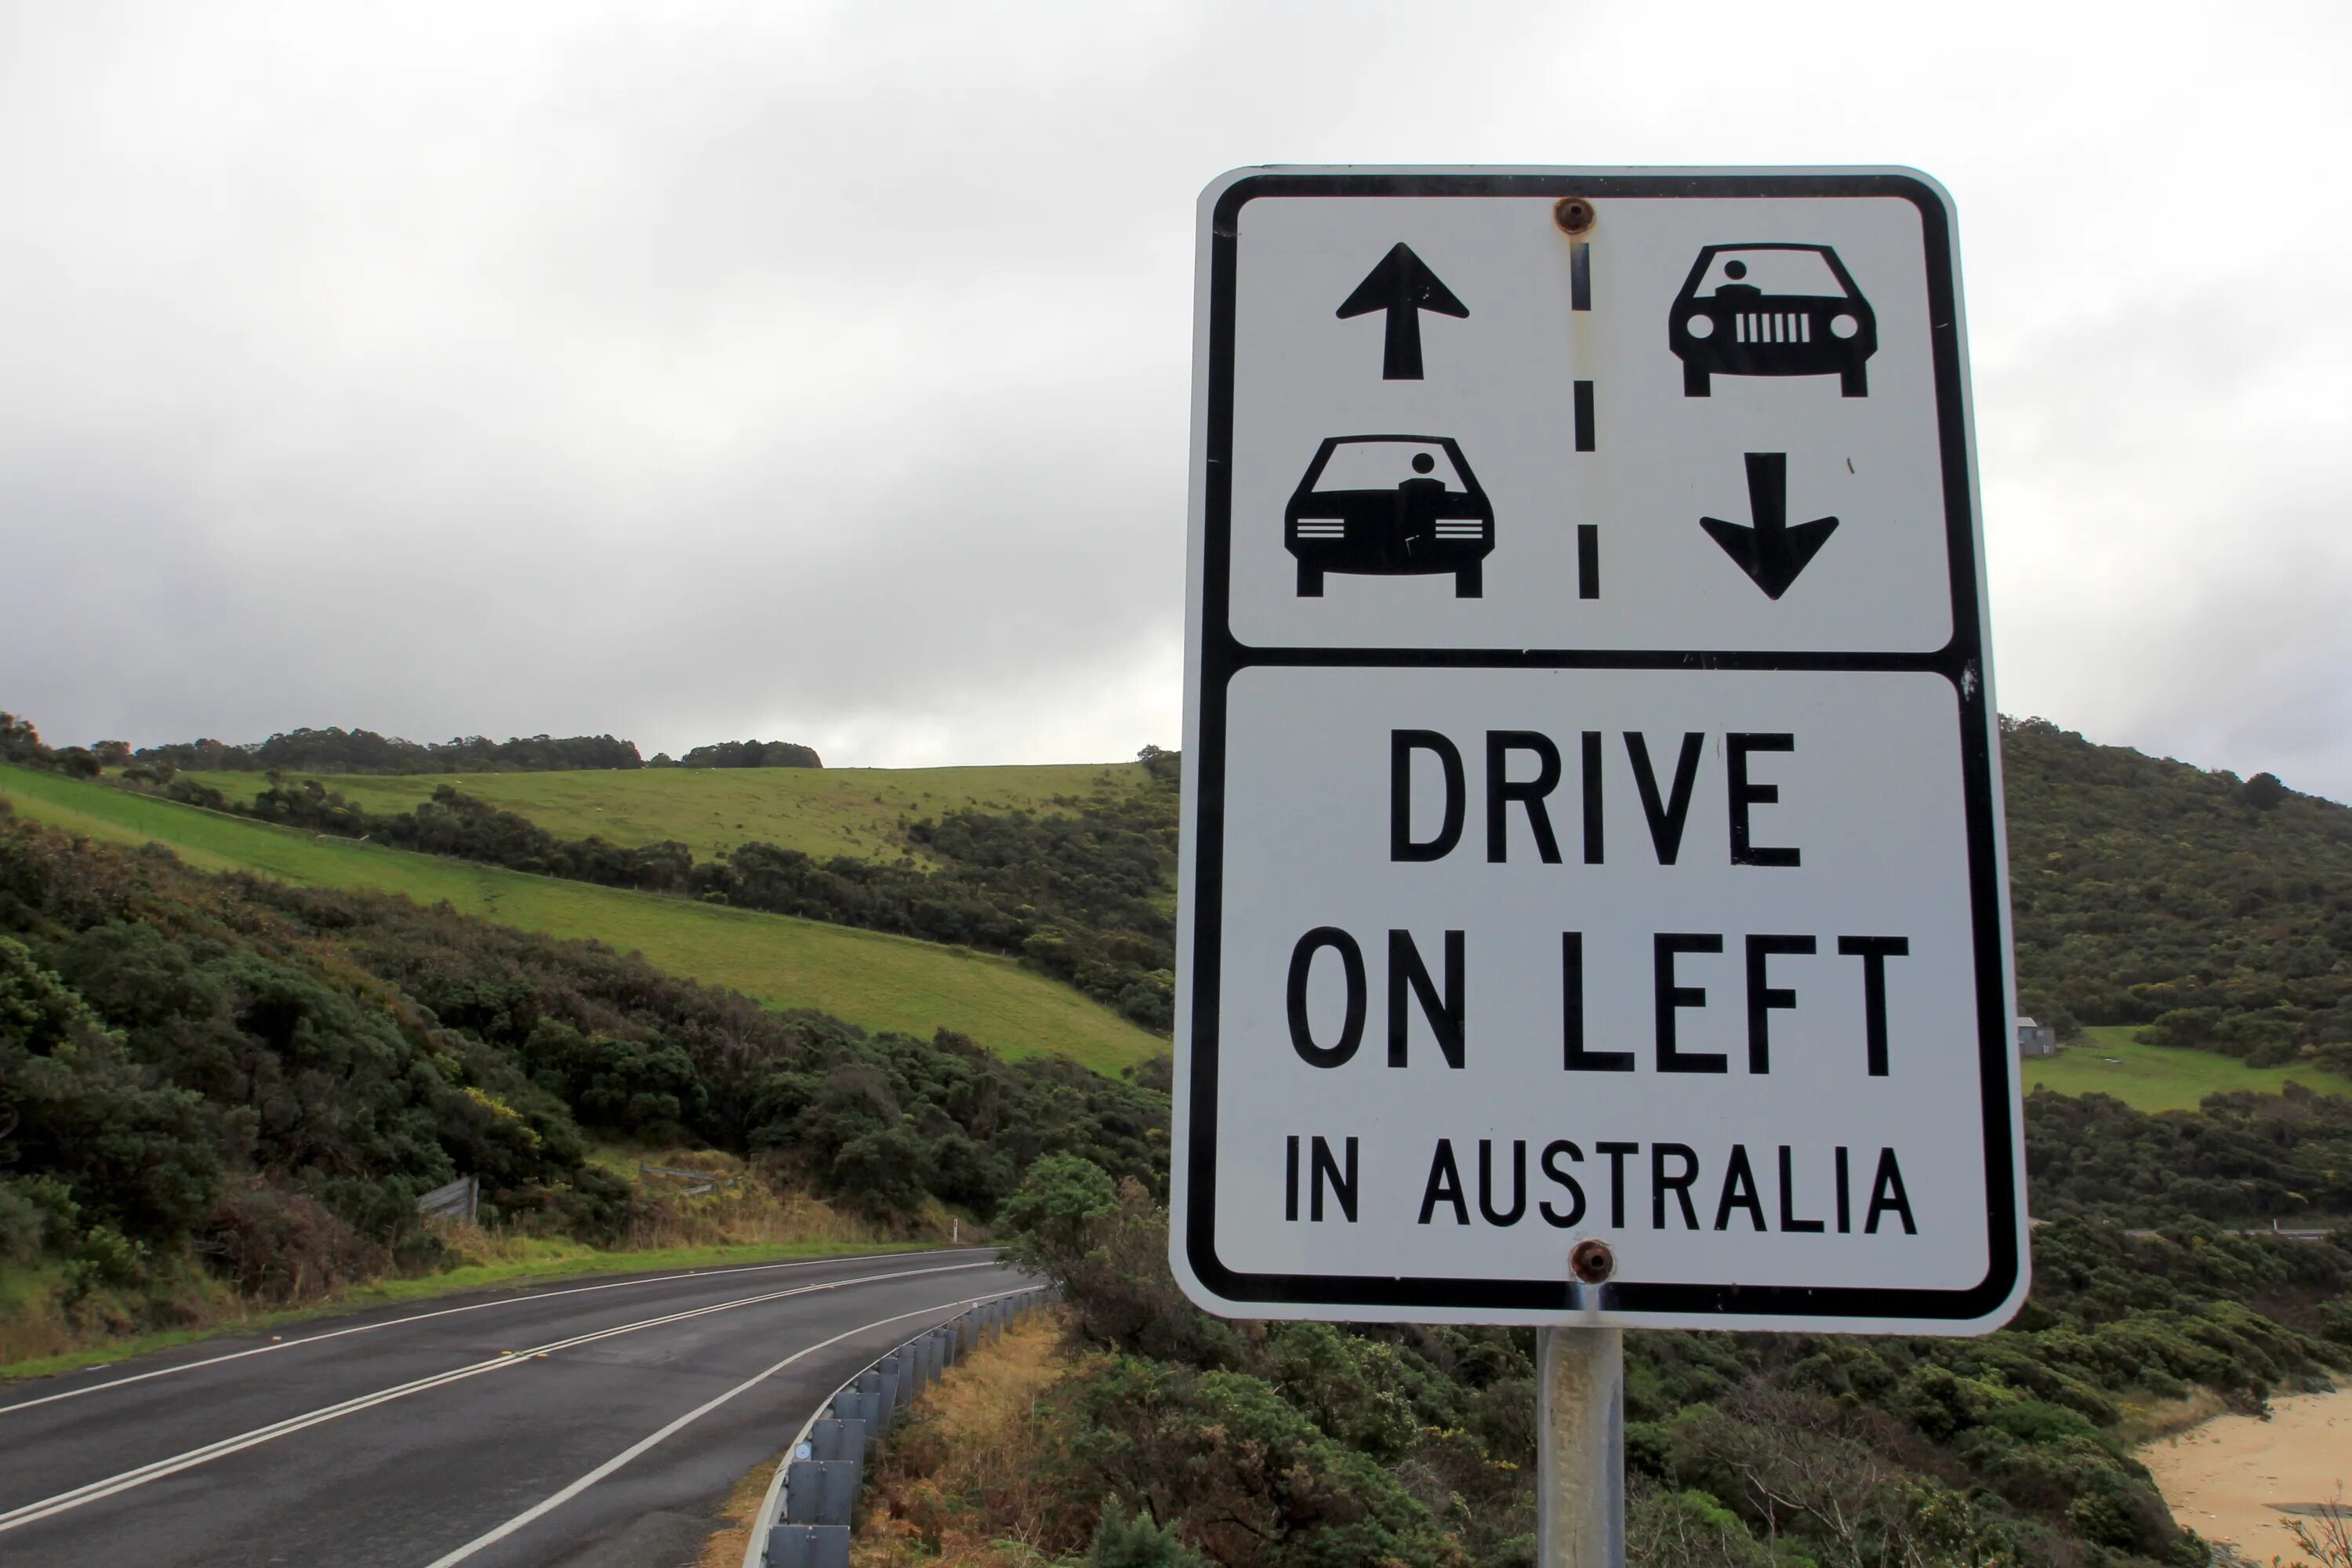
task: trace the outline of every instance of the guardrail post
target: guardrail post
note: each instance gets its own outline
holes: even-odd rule
[[[851,1524],[862,1473],[862,1460],[795,1460],[789,1463],[785,1483],[785,1522],[796,1524],[824,1524],[846,1526]]]
[[[883,1406],[887,1413],[893,1414],[911,1402],[911,1392],[908,1388],[904,1356],[894,1352],[880,1359],[875,1365],[879,1375]]]
[[[866,1450],[868,1429],[867,1423],[861,1419],[819,1419],[811,1425],[808,1458],[816,1461],[862,1460]]]
[[[769,1568],[849,1568],[850,1533],[847,1525],[778,1524],[770,1531],[766,1559]]]

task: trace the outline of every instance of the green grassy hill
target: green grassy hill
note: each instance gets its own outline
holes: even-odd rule
[[[1106,784],[1140,787],[1148,777],[1139,763],[1124,763],[902,769],[680,769],[376,775],[308,775],[373,813],[409,812],[444,784],[523,816],[561,838],[597,837],[629,848],[673,839],[688,846],[698,859],[714,858],[741,843],[760,840],[823,858],[836,856],[892,859],[912,851],[896,824],[965,808],[992,813],[1050,809],[1057,801],[1087,796]],[[217,789],[233,801],[247,802],[268,785],[265,775],[249,772],[189,772],[181,775]]]
[[[730,987],[773,1007],[818,1009],[866,1026],[928,1035],[940,1026],[961,1030],[1008,1058],[1058,1053],[1108,1073],[1165,1051],[1166,1044],[1085,997],[1003,958],[848,928],[540,877],[271,826],[35,771],[0,765],[0,796],[26,816],[102,841],[165,844],[193,867],[243,871],[299,884],[394,893],[551,936],[596,939],[676,974]],[[487,775],[534,781],[629,779],[646,774]],[[749,778],[801,770],[740,771]]]
[[[2031,1059],[2022,1064],[2025,1089],[2046,1088],[2062,1094],[2102,1093],[2145,1111],[2195,1109],[2210,1094],[2242,1090],[2275,1095],[2290,1080],[2322,1093],[2352,1096],[2352,1079],[2309,1063],[2261,1068],[2211,1051],[2135,1043],[2137,1025],[2085,1027],[2083,1038],[2065,1047],[2056,1058]]]

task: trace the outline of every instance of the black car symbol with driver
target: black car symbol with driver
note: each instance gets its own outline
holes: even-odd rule
[[[1321,596],[1326,572],[1378,575],[1453,574],[1456,597],[1480,597],[1483,561],[1494,547],[1494,512],[1454,440],[1446,437],[1370,434],[1325,438],[1286,509],[1285,546],[1297,560],[1298,596]]]
[[[1669,347],[1683,363],[1685,396],[1709,396],[1712,375],[1790,376],[1837,374],[1844,397],[1867,396],[1866,362],[1877,348],[1874,314],[1832,247],[1811,244],[1758,243],[1705,247],[1669,312]]]

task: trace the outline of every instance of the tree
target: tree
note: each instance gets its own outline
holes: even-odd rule
[[[42,742],[38,731],[31,721],[0,710],[0,761],[37,766],[47,766],[52,759],[51,750]]]
[[[1116,1214],[1119,1208],[1117,1184],[1100,1167],[1079,1156],[1050,1153],[1033,1163],[1017,1194],[1004,1204],[1000,1218],[1003,1228],[1015,1238],[1015,1256],[1048,1268],[1084,1250],[1089,1222]]]
[[[1172,1524],[1161,1525],[1141,1511],[1128,1517],[1115,1498],[1106,1498],[1092,1545],[1085,1561],[1087,1568],[1209,1568],[1205,1559],[1181,1542]]]
[[[2240,787],[2240,798],[2249,806],[2257,812],[2267,812],[2274,809],[2285,801],[2292,793],[2273,773],[2263,772],[2252,776]]]

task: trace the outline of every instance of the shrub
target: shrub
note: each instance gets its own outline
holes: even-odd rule
[[[69,1302],[81,1300],[100,1288],[125,1289],[142,1283],[147,1274],[148,1250],[143,1245],[104,1225],[93,1226],[79,1238],[76,1255],[67,1262],[65,1299]]]
[[[246,1297],[276,1304],[292,1303],[321,1294],[338,1285],[369,1278],[382,1271],[387,1261],[383,1248],[365,1239],[314,1197],[279,1188],[251,1175],[227,1184],[202,1232],[201,1247]]]
[[[1774,1568],[1772,1553],[1750,1533],[1739,1517],[1711,1495],[1695,1489],[1670,1490],[1639,1476],[1630,1489],[1626,1526],[1628,1560],[1648,1568]]]
[[[1388,1470],[1323,1432],[1266,1383],[1244,1373],[1208,1373],[1123,1355],[1065,1396],[1087,1434],[1077,1463],[1160,1519],[1183,1519],[1212,1558],[1229,1568],[1357,1568],[1377,1563],[1399,1568],[1454,1568],[1459,1551]]]
[[[0,1261],[28,1263],[38,1260],[45,1253],[63,1249],[75,1234],[79,1210],[65,1184],[50,1176],[27,1175],[12,1177],[0,1176]]]
[[[1182,1542],[1172,1525],[1161,1525],[1141,1512],[1128,1516],[1114,1498],[1106,1498],[1092,1544],[1085,1560],[1087,1568],[1208,1568],[1206,1561]]]

